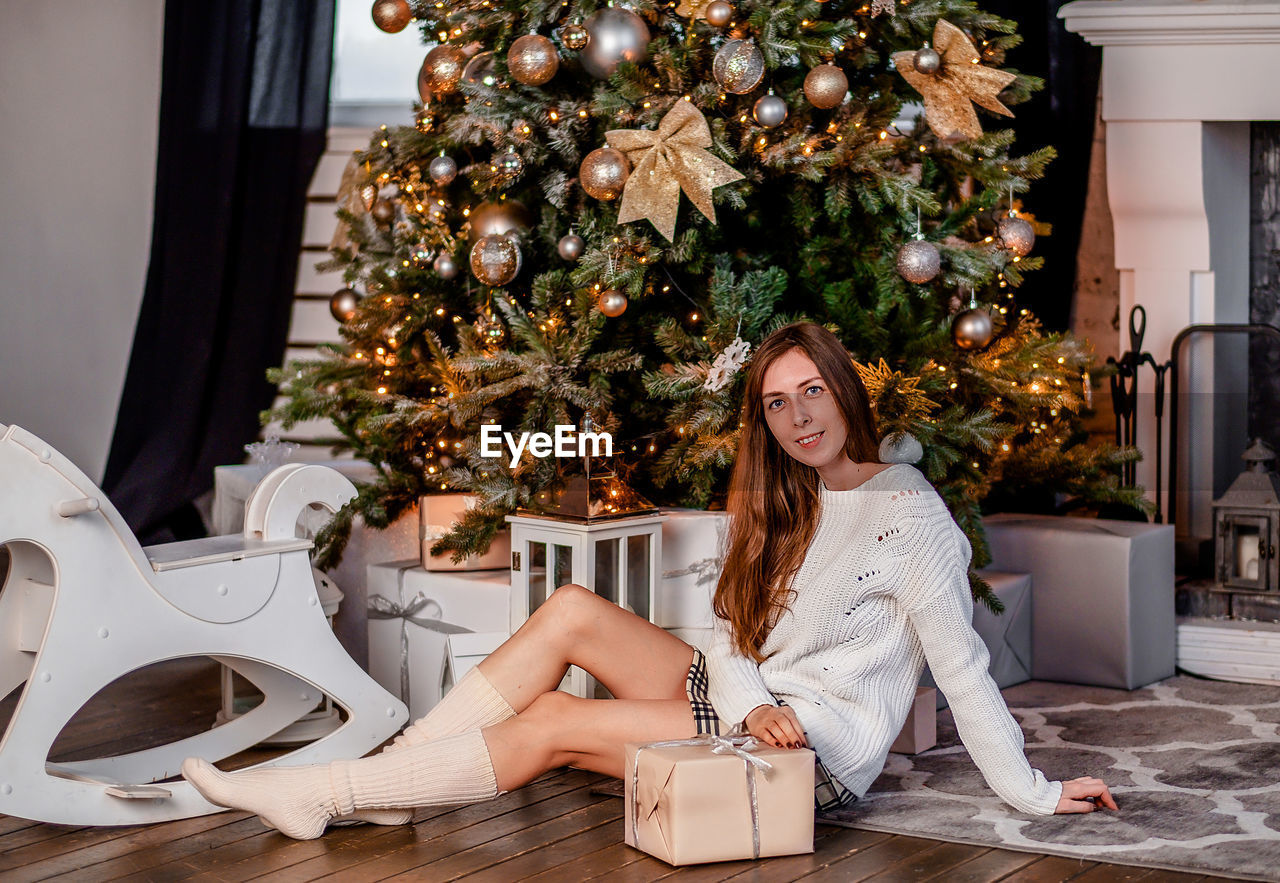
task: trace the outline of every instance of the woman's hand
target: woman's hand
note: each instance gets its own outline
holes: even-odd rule
[[[749,733],[761,741],[778,748],[802,748],[807,746],[800,724],[792,708],[784,706],[761,705],[752,710],[745,718],[744,723]]]
[[[1119,810],[1109,790],[1102,780],[1090,777],[1083,777],[1062,782],[1062,794],[1055,810],[1055,814],[1088,813],[1100,808]]]

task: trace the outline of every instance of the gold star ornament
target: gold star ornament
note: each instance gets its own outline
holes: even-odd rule
[[[619,206],[618,224],[647,219],[669,241],[673,242],[681,189],[704,216],[714,224],[716,219],[712,195],[714,188],[742,179],[742,174],[706,150],[713,142],[705,116],[690,102],[681,98],[661,120],[657,130],[612,130],[605,133],[608,146],[625,153],[633,169],[625,184]]]
[[[961,29],[941,18],[936,24],[933,36],[933,51],[937,53],[936,70],[925,72],[917,67],[918,53],[910,51],[897,52],[892,56],[896,69],[924,98],[925,118],[932,131],[943,140],[974,139],[983,134],[973,103],[995,113],[1013,117],[1012,112],[999,101],[998,94],[1017,78],[1014,74],[981,65],[979,53],[973,43]]]

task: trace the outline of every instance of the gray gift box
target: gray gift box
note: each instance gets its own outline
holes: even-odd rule
[[[981,603],[974,604],[973,627],[988,649],[990,660],[988,671],[997,685],[1001,689],[1031,680],[1032,654],[1032,582],[1030,574],[1005,572],[987,568],[977,572],[990,584],[993,592],[1004,605],[1004,611],[997,616]],[[937,686],[927,668],[920,681],[923,686]],[[947,708],[947,700],[939,691],[937,708]]]
[[[1030,573],[1034,602],[1032,606],[1032,673],[1033,678],[1133,690],[1175,674],[1174,527],[1137,522],[1009,513],[983,519],[995,569]]]

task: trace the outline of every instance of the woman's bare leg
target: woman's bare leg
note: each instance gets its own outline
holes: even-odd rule
[[[565,765],[622,778],[624,773],[626,743],[688,738],[696,734],[693,713],[687,698],[656,700],[585,700],[560,691],[541,694],[522,714],[481,731],[490,754],[498,789],[506,792],[519,787],[548,771]]]
[[[684,685],[694,652],[689,645],[660,628],[581,587],[571,583],[557,589],[509,639],[477,666],[517,713],[524,711],[541,695],[555,690],[571,663],[589,672],[619,700],[682,700],[688,708]]]

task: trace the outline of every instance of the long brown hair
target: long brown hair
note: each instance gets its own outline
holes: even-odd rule
[[[878,462],[878,443],[869,397],[848,353],[835,335],[821,326],[808,321],[782,327],[766,338],[754,352],[746,380],[740,441],[730,482],[728,507],[731,517],[726,554],[714,598],[714,612],[731,625],[737,652],[760,663],[765,658],[759,651],[774,620],[788,602],[789,583],[799,569],[816,530],[820,507],[819,477],[815,468],[800,463],[782,449],[767,425],[762,400],[764,375],[769,366],[784,354],[798,348],[813,361],[837,403],[847,429],[845,451],[854,462]]]

